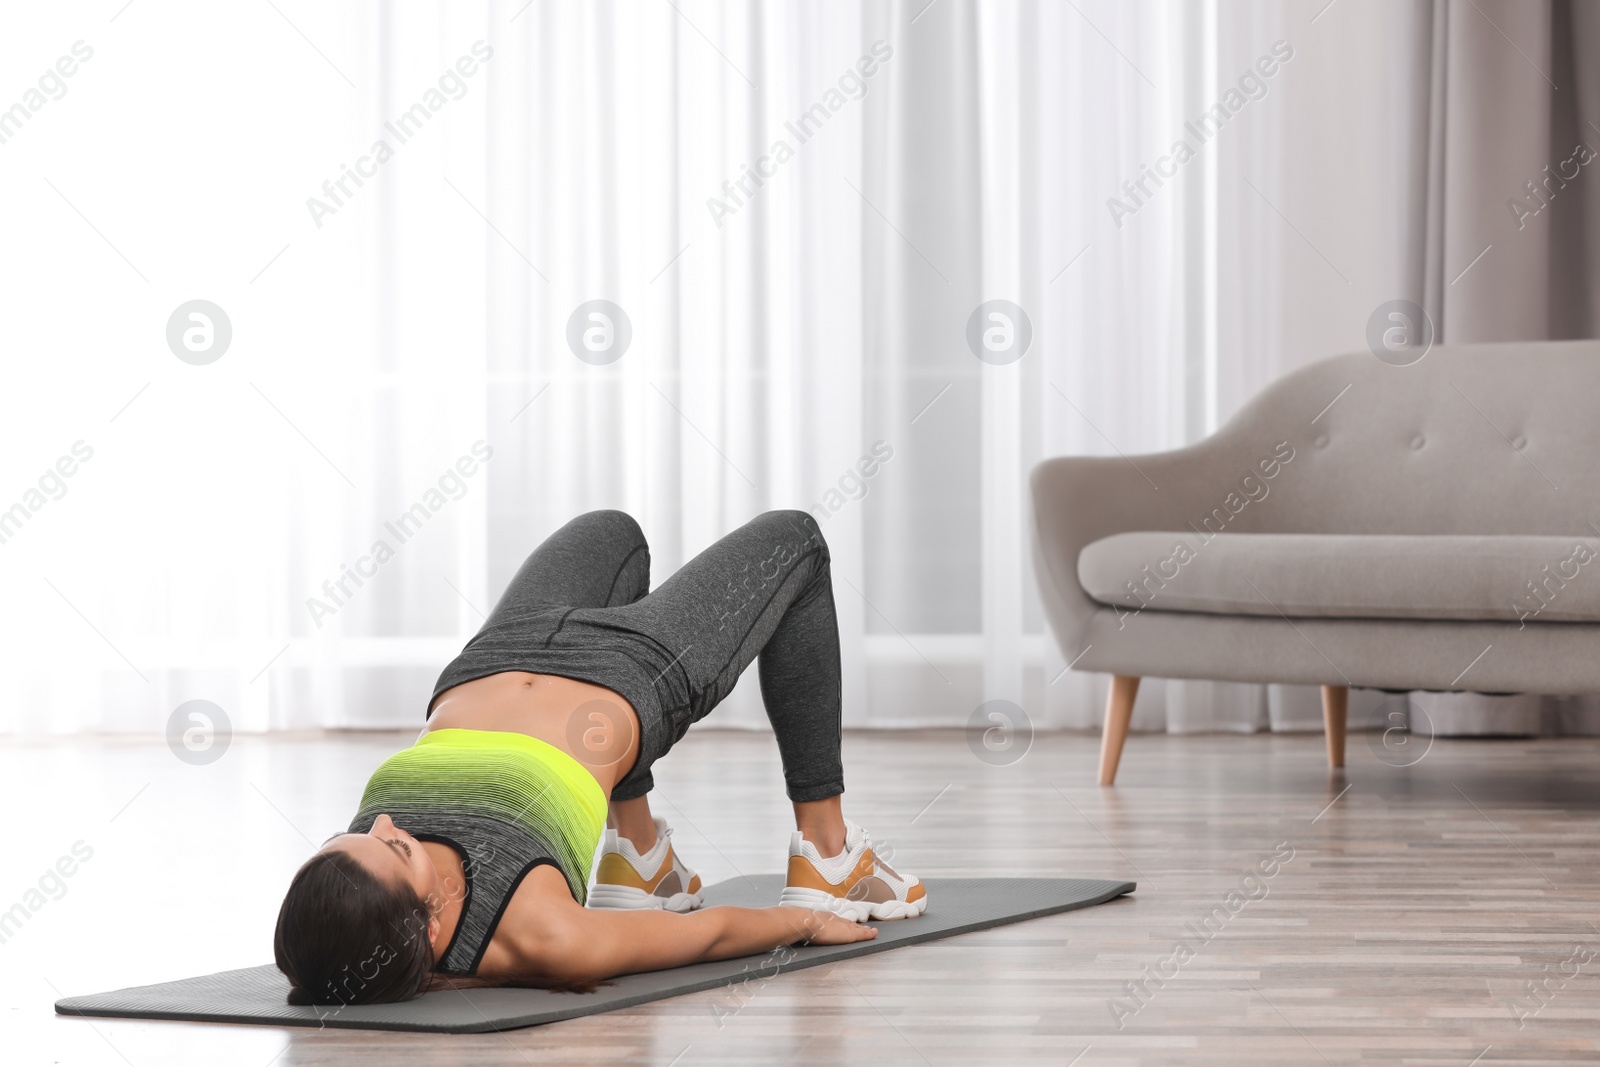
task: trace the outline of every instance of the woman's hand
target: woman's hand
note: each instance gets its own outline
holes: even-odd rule
[[[825,910],[795,909],[804,912],[805,916],[801,921],[807,933],[798,940],[796,944],[833,945],[847,944],[874,938],[878,932],[876,928],[850,920]]]

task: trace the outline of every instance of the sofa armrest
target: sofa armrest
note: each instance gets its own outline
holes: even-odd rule
[[[1033,564],[1045,613],[1065,657],[1071,662],[1085,647],[1091,618],[1106,608],[1089,597],[1078,579],[1078,557],[1085,545],[1114,534],[1142,530],[1177,530],[1193,545],[1209,533],[1258,531],[1272,528],[1272,506],[1266,504],[1275,487],[1291,481],[1295,458],[1303,456],[1306,440],[1290,441],[1232,428],[1181,450],[1127,457],[1055,457],[1038,463],[1030,474],[1030,536]]]

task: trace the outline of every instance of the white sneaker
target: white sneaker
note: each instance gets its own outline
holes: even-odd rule
[[[830,911],[857,922],[915,917],[924,913],[927,903],[925,888],[918,878],[899,874],[875,854],[866,830],[846,819],[847,834],[845,851],[836,857],[822,858],[815,846],[797,830],[791,835],[786,886],[778,903]]]
[[[701,878],[681,861],[670,843],[672,829],[658,815],[654,820],[658,836],[656,844],[642,856],[630,840],[619,836],[614,828],[605,829],[594,885],[588,896],[588,907],[614,909],[662,909],[674,912],[687,912],[701,907]]]

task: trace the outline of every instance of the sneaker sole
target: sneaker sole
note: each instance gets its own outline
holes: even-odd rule
[[[663,910],[680,913],[695,910],[701,907],[702,899],[699,894],[677,893],[667,898],[632,887],[606,884],[595,885],[588,896],[588,906],[592,908],[619,910]]]
[[[927,896],[912,902],[893,900],[875,903],[841,897],[818,890],[786,886],[780,897],[779,904],[829,911],[855,922],[863,922],[869,920],[889,920],[918,917],[926,910]]]

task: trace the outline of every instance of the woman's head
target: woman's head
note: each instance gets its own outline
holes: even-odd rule
[[[336,835],[296,873],[280,909],[274,941],[276,964],[291,980],[290,1004],[354,1004],[404,1001],[418,994],[427,982],[434,963],[433,942],[440,927],[427,902],[437,900],[439,874],[417,840],[394,825],[387,815],[379,815],[369,833]]]

